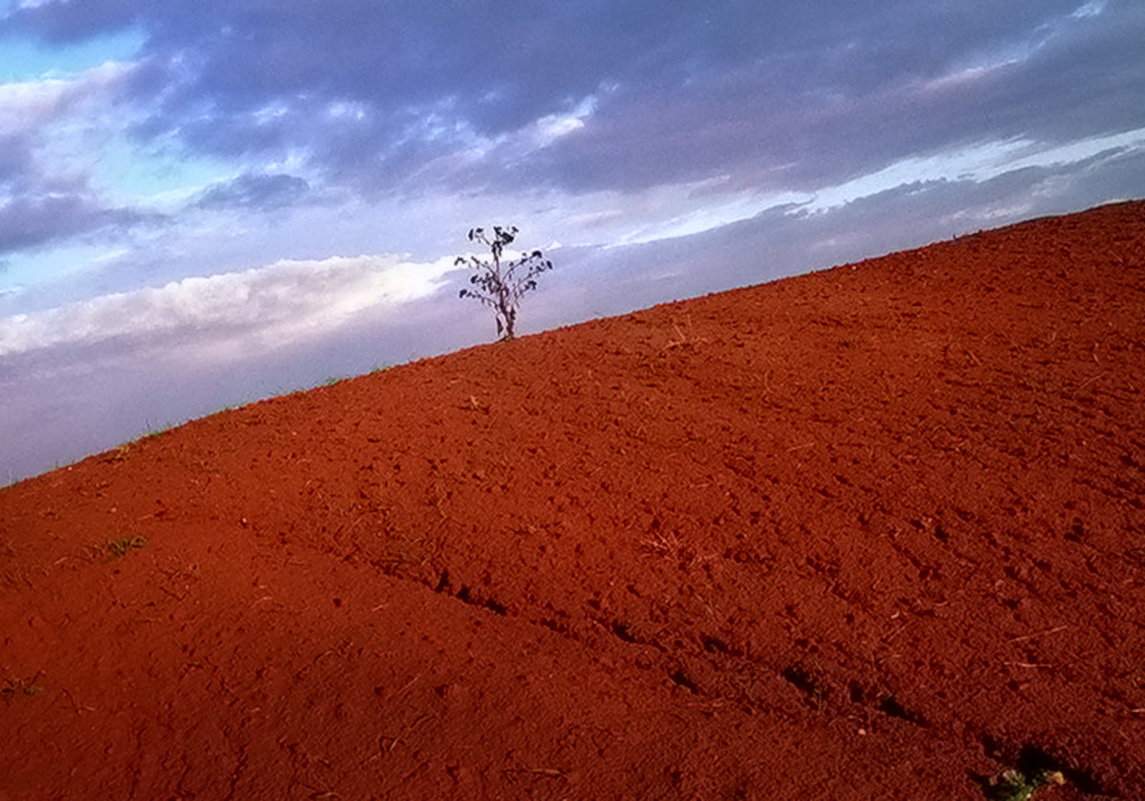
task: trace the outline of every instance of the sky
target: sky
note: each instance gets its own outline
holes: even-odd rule
[[[489,310],[457,296],[468,276],[453,259],[472,250],[464,234],[473,226],[518,225],[523,249],[543,248],[555,267],[522,302],[517,331],[526,334],[659,303],[767,281],[1027,219],[1145,195],[1145,4],[1138,0],[778,1],[766,0],[582,0],[566,3],[531,0],[0,0],[0,486],[217,409],[496,339]]]

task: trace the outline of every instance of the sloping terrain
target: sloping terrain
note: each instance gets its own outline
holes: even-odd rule
[[[218,414],[0,491],[0,799],[833,799],[982,800],[1003,770],[1062,770],[1066,783],[1037,791],[1037,799],[1145,798],[1145,202],[1131,202],[1010,227],[835,269],[465,351]]]

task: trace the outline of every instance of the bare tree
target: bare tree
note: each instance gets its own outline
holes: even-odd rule
[[[491,260],[487,261],[473,255],[457,257],[454,264],[467,266],[476,271],[468,281],[475,288],[461,289],[459,298],[472,297],[494,310],[498,334],[501,340],[514,339],[517,313],[521,297],[527,292],[536,288],[536,276],[553,267],[552,262],[544,258],[542,251],[538,250],[522,254],[520,259],[502,262],[503,249],[515,240],[518,230],[516,226],[494,226],[491,238],[482,227],[470,229],[468,239],[472,242],[478,242],[490,248]]]

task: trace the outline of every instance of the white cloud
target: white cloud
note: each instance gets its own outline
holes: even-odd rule
[[[534,147],[541,148],[548,146],[558,139],[584,129],[587,121],[597,109],[599,102],[598,96],[591,95],[581,100],[570,113],[552,114],[542,116],[524,129],[524,137],[531,142]]]
[[[0,132],[9,134],[35,131],[46,122],[58,118],[76,104],[105,93],[125,78],[131,70],[131,66],[113,62],[109,62],[85,72],[73,78],[49,78],[33,81],[0,83]]]
[[[61,346],[88,346],[122,340],[143,348],[171,348],[199,358],[222,360],[273,350],[332,330],[359,313],[381,304],[395,306],[432,294],[442,283],[442,276],[454,268],[450,258],[423,264],[407,262],[393,255],[366,255],[310,261],[281,261],[257,269],[203,277],[191,277],[159,287],[106,295],[48,310],[0,319],[0,358]]]
[[[357,101],[344,101],[340,100],[329,103],[326,109],[326,115],[333,120],[346,122],[350,121],[361,122],[369,116],[370,110],[367,104]]]
[[[1082,5],[1071,14],[1071,18],[1077,19],[1081,19],[1098,16],[1104,12],[1107,4],[1106,0],[1090,0]]]
[[[1002,59],[992,63],[973,66],[964,68],[921,83],[918,88],[919,95],[923,95],[955,89],[966,89],[992,76],[996,76],[999,71],[1021,61],[1016,57]]]
[[[878,171],[839,185],[816,192],[810,209],[819,210],[838,206],[904,185],[942,180],[971,180],[981,182],[1003,173],[1025,168],[1075,163],[1114,148],[1140,149],[1145,146],[1145,127],[1133,131],[1079,141],[1063,146],[1050,147],[1025,139],[989,142],[961,149],[943,151],[927,156],[907,158]]]

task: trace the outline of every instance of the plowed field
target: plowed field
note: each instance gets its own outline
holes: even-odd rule
[[[989,782],[1007,770],[1061,770],[1066,783],[1037,790],[1036,801],[1145,796],[1145,203],[1131,202],[1022,224],[825,271],[472,349],[224,412],[0,490],[0,799],[196,799],[693,799],[973,801],[998,792]]]

